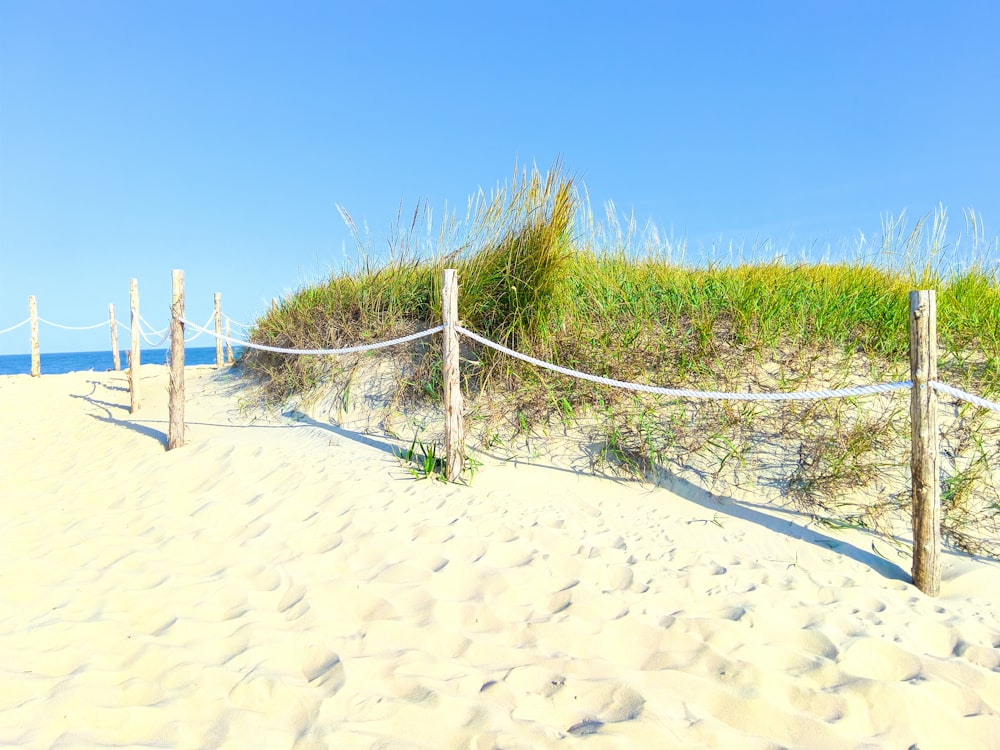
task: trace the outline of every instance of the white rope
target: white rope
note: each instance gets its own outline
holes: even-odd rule
[[[666,388],[605,378],[558,366],[520,353],[484,338],[460,326],[456,326],[456,331],[469,338],[503,353],[534,365],[569,376],[597,383],[640,392],[684,398],[748,401],[787,401],[850,397],[888,392],[912,387],[912,382],[906,381],[833,390],[825,390],[806,392],[776,393],[738,393],[699,391],[695,390]]]
[[[392,340],[357,346],[335,349],[292,349],[275,347],[237,340],[223,335],[217,335],[214,331],[198,326],[185,318],[181,318],[183,322],[201,332],[228,342],[232,345],[246,348],[278,353],[304,355],[334,355],[355,353],[379,349],[411,341],[437,333],[443,330],[443,326],[439,326]]]
[[[930,385],[936,390],[973,404],[996,412],[1000,412],[1000,404],[995,403],[953,387],[936,381],[931,381]]]
[[[159,348],[164,344],[169,337],[169,327],[165,328],[161,331],[157,331],[140,315],[137,316],[140,324],[138,328],[140,335],[149,347],[154,349]],[[154,343],[143,330],[142,326],[143,324],[148,328],[150,333],[155,336],[161,336],[160,341]]]
[[[208,327],[212,322],[214,318],[214,312],[213,312],[203,327],[195,326],[191,326],[198,331],[193,335],[184,339],[185,345],[196,339],[204,333],[210,333],[215,334],[208,330]],[[219,336],[219,338],[224,338],[223,336]]]
[[[39,321],[53,327],[68,330],[76,330],[78,331],[95,329],[109,324],[110,320],[106,320],[93,325],[80,327],[76,326],[67,326],[51,322],[42,318],[38,318]]]
[[[139,313],[138,318],[139,322],[147,327],[147,332],[153,335],[158,336],[162,335],[166,332],[169,331],[169,327],[165,327],[163,330],[158,331]],[[140,325],[140,332],[142,332],[142,329]]]
[[[123,332],[130,335],[131,331],[131,327],[120,320],[116,320],[116,324],[120,332]],[[140,326],[140,335],[142,332]]]
[[[160,331],[157,331],[139,314],[139,321],[146,326],[151,334],[155,336],[161,336],[160,340],[154,344],[140,326],[139,330],[142,337],[146,344],[152,348],[160,348],[170,337],[170,331],[169,326]],[[204,332],[203,328],[197,326],[193,326],[197,331],[195,334],[185,338],[185,344],[195,340]],[[204,326],[207,326],[211,323],[214,318],[214,312]]]
[[[169,337],[169,332],[162,335],[159,341],[153,342],[140,327],[139,331],[142,338],[151,349],[157,349],[162,347]]]
[[[11,331],[15,330],[20,327],[30,322],[31,318],[29,317],[19,323],[15,325],[0,331],[0,334],[4,334]]]
[[[231,318],[223,313],[223,315],[228,323],[230,323],[239,328],[246,329],[250,328],[250,325],[243,323],[241,323]]]

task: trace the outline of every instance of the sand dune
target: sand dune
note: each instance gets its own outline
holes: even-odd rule
[[[909,585],[909,560],[884,541],[857,531],[835,532],[807,525],[809,519],[743,498],[715,498],[586,476],[563,468],[487,461],[469,487],[414,480],[393,456],[390,442],[311,421],[243,416],[237,382],[209,368],[188,368],[187,446],[166,453],[166,371],[161,366],[143,366],[144,407],[130,416],[124,373],[0,377],[0,745],[17,747],[336,748],[909,748],[1000,748],[1000,565],[948,553],[941,597],[928,598]]]

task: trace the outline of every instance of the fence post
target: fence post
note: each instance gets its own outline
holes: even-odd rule
[[[110,302],[109,307],[110,321],[111,341],[113,360],[113,368],[116,372],[121,370],[120,363],[118,343],[116,322],[114,304]]]
[[[30,375],[33,377],[39,377],[41,373],[40,366],[40,358],[38,334],[38,320],[36,299],[34,295],[29,295],[29,302],[30,329],[31,343],[31,366]]]
[[[214,295],[214,313],[216,340],[216,367],[221,368],[223,364],[223,358],[221,320],[221,294],[217,292]]]
[[[455,328],[458,324],[458,287],[457,274],[454,269],[445,269],[444,274],[442,296],[443,342],[443,371],[445,426],[444,442],[447,476],[448,481],[458,481],[464,468],[464,441],[463,408],[460,384],[459,359],[459,343],[458,334]]]
[[[172,273],[172,295],[170,328],[171,344],[169,391],[169,421],[167,450],[184,446],[184,406],[185,398],[184,365],[184,284],[183,271],[174,269]]]
[[[137,279],[133,277],[130,281],[130,308],[131,340],[129,358],[129,371],[128,378],[130,389],[130,413],[135,413],[140,407],[139,394],[140,337],[139,305],[139,297]]]
[[[230,324],[227,318],[226,325],[226,347],[227,359],[226,357],[227,364],[233,364],[233,355],[230,332]]]
[[[937,379],[936,310],[935,291],[911,291],[909,295],[909,317],[911,388],[911,459],[913,552],[912,576],[914,585],[928,596],[938,596],[941,576],[940,539],[941,514],[939,497],[938,454],[937,394],[930,384]]]

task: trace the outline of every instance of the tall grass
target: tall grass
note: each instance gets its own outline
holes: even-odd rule
[[[460,281],[459,314],[464,325],[491,339],[558,364],[622,380],[700,389],[767,390],[827,387],[908,377],[907,293],[916,287],[937,289],[942,379],[989,397],[1000,394],[1000,289],[995,268],[974,259],[988,250],[977,215],[969,213],[973,259],[962,267],[948,266],[947,218],[943,208],[907,226],[904,216],[884,221],[882,236],[860,248],[856,258],[829,264],[750,259],[734,263],[687,263],[684,244],[660,242],[654,231],[638,232],[633,221],[596,225],[579,189],[558,164],[547,173],[516,171],[509,183],[472,197],[463,222],[447,216],[437,234],[422,231],[430,212],[420,209],[389,231],[387,260],[374,263],[375,243],[342,211],[360,246],[356,267],[293,294],[255,323],[253,341],[290,348],[329,348],[391,338],[439,323],[441,269],[457,267]],[[653,476],[687,472],[706,482],[754,480],[802,506],[874,526],[900,498],[900,474],[906,474],[906,407],[899,398],[773,406],[711,402],[694,404],[636,395],[548,373],[463,340],[463,378],[480,444],[503,444],[555,425],[586,424],[592,466]],[[1000,523],[1000,498],[990,482],[1000,451],[997,426],[981,409],[957,409],[942,482],[953,508],[952,538],[970,549],[969,517],[985,515]],[[260,379],[268,398],[278,401],[323,385],[348,383],[358,357],[347,362],[247,351],[241,364]],[[440,347],[427,340],[393,353],[400,373],[396,402],[435,402],[440,391]],[[871,501],[845,501],[846,495],[867,495]],[[977,439],[955,437],[974,428]]]

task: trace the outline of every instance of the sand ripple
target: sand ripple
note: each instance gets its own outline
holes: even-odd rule
[[[840,539],[842,554],[800,532],[789,536],[789,516],[727,512],[727,507],[553,469],[488,465],[470,488],[414,481],[377,442],[286,420],[241,422],[228,386],[200,367],[192,371],[189,446],[167,454],[149,431],[165,428],[162,396],[152,394],[139,421],[86,398],[98,387],[103,401],[126,398],[114,373],[8,380],[0,393],[3,414],[30,409],[34,441],[0,434],[3,501],[0,511],[0,745],[17,747],[338,748],[750,747],[853,748],[857,747],[990,748],[1000,736],[1000,577],[997,566],[952,557],[941,598],[929,600],[865,555],[871,540],[860,534]],[[163,369],[152,367],[145,392],[159,395]]]

